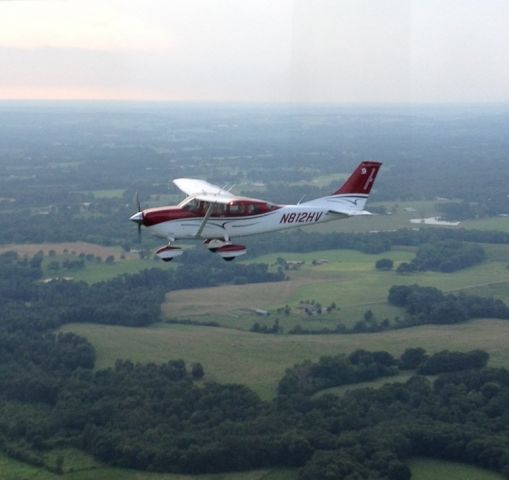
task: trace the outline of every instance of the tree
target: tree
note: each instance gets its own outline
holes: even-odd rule
[[[396,272],[400,274],[411,273],[415,271],[415,268],[413,264],[411,263],[405,262],[403,262],[399,264],[396,270]]]
[[[418,347],[416,348],[410,348],[406,349],[400,357],[399,368],[403,370],[409,370],[418,368],[428,357],[424,348]]]
[[[198,380],[203,378],[204,376],[204,370],[202,364],[198,362],[191,364],[191,374],[193,378],[193,379]]]
[[[380,270],[384,270],[386,271],[391,270],[393,269],[394,261],[388,258],[383,258],[379,260],[378,260],[375,265],[376,269]]]

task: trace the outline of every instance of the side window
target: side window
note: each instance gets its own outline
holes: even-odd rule
[[[240,204],[234,204],[229,206],[229,214],[233,216],[242,215],[244,212],[244,205]]]
[[[250,204],[251,210],[251,214],[257,214],[261,212],[260,206],[256,204],[252,204],[251,206]]]
[[[211,215],[216,216],[224,216],[225,212],[225,207],[227,207],[223,204],[215,204],[213,208],[211,214]]]
[[[191,212],[195,212],[198,210],[199,202],[196,200],[192,200],[182,207],[184,209]]]

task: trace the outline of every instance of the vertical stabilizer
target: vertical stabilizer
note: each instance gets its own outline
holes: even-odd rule
[[[346,181],[333,195],[353,195],[369,195],[379,170],[382,164],[380,162],[368,161],[363,161],[359,165],[352,174]]]

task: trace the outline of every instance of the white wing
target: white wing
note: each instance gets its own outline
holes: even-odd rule
[[[173,180],[173,182],[178,188],[189,196],[193,197],[199,200],[214,203],[222,203],[226,204],[237,198],[240,198],[229,192],[219,187],[202,180],[186,178],[181,178]]]

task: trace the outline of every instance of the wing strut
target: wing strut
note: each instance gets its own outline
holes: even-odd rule
[[[195,238],[200,238],[200,236],[211,214],[213,209],[216,204],[212,203],[210,203],[205,215],[199,228],[195,235]]]

